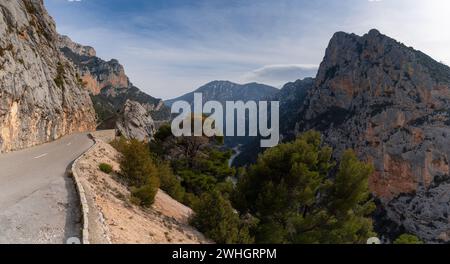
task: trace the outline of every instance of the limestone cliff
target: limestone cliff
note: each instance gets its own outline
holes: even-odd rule
[[[450,68],[435,61],[421,52],[408,47],[373,30],[361,37],[353,34],[336,33],[330,43],[314,84],[298,116],[297,132],[313,129],[320,130],[324,135],[326,142],[337,149],[337,155],[346,148],[354,148],[361,158],[373,163],[377,172],[370,178],[370,187],[374,195],[380,199],[385,211],[385,218],[397,224],[397,231],[416,234],[426,241],[443,242],[450,242],[450,110]]]
[[[75,70],[72,65],[60,52],[56,44],[58,36],[56,31],[54,22],[45,9],[42,0],[1,0],[0,6],[0,152],[9,151],[28,147],[56,139],[70,133],[95,129],[95,113],[88,92],[84,90]]]
[[[116,127],[118,135],[123,136],[130,139],[135,139],[147,142],[152,139],[155,133],[155,125],[153,119],[149,113],[142,105],[135,101],[127,100],[123,107],[121,111],[118,119],[116,123]]]
[[[80,72],[82,81],[90,92],[99,121],[99,128],[109,129],[113,128],[118,118],[120,118],[119,113],[123,108],[128,99],[141,104],[151,115],[154,120],[158,123],[166,121],[170,119],[170,109],[164,105],[162,100],[153,97],[143,92],[131,83],[125,72],[124,67],[116,60],[105,61],[96,56],[95,50],[91,47],[81,45],[74,42],[67,36],[59,36],[58,44],[60,49],[67,58],[74,63]]]

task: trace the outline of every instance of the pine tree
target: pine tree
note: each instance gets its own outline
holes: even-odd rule
[[[158,175],[158,171],[151,157],[147,144],[135,140],[131,140],[128,142],[121,144],[121,148],[122,156],[120,164],[122,176],[125,180],[132,188],[133,197],[139,199],[139,205],[148,206],[152,204],[160,183]]]
[[[310,131],[300,136],[296,141],[280,145],[267,151],[259,157],[258,162],[243,174],[233,200],[236,207],[242,212],[248,212],[258,218],[260,222],[254,230],[256,242],[261,243],[363,243],[368,237],[372,236],[372,221],[368,216],[374,209],[373,203],[369,200],[368,177],[372,172],[372,167],[357,160],[355,154],[351,151],[345,151],[338,168],[332,160],[332,148],[322,146],[321,135],[317,132]]]
[[[217,191],[211,191],[213,192],[203,194],[200,199],[194,207],[196,213],[194,217],[191,221],[191,224],[197,228],[207,236],[207,237],[220,244],[231,244],[240,243],[247,244],[255,242],[249,234],[248,225],[246,222],[241,220],[238,214],[233,208],[230,202],[226,199]]]

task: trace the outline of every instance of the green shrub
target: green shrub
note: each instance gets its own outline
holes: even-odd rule
[[[158,170],[158,174],[160,181],[161,185],[161,189],[168,193],[172,198],[180,202],[183,202],[184,197],[185,193],[185,189],[182,187],[180,182],[174,174],[170,166],[166,163],[161,163],[157,166]]]
[[[159,141],[163,141],[165,140],[172,135],[171,127],[170,124],[163,124],[155,134],[155,140]]]
[[[60,61],[57,66],[57,75],[55,79],[54,80],[55,84],[60,88],[64,88],[64,80],[65,70],[64,66]]]
[[[233,199],[235,207],[242,212],[248,212],[259,219],[259,224],[254,231],[255,239],[257,243],[327,244],[366,243],[368,237],[374,236],[372,220],[370,216],[375,209],[375,205],[370,198],[368,179],[374,170],[371,165],[359,161],[353,151],[345,151],[337,165],[332,158],[333,150],[323,145],[320,133],[311,131],[302,135],[293,142],[282,144],[266,151],[260,156],[256,164],[249,168],[240,179]]]
[[[233,208],[230,202],[226,199],[217,191],[203,194],[194,207],[195,214],[190,223],[204,233],[207,237],[220,244],[232,244],[236,243],[245,244],[249,244],[254,242],[253,238],[249,233],[250,224],[245,221],[241,220],[237,212]]]
[[[152,181],[141,187],[137,188],[132,188],[131,190],[132,198],[135,198],[134,202],[141,206],[146,207],[150,207],[154,202],[154,200],[158,190],[158,182],[156,179],[152,179]]]
[[[158,172],[156,167],[151,157],[147,144],[140,142],[136,140],[130,140],[128,144],[125,145],[122,152],[123,156],[122,156],[120,165],[123,178],[127,181],[130,186],[140,187],[145,185],[154,178],[158,178]]]
[[[107,174],[110,174],[113,170],[112,166],[108,164],[104,163],[102,163],[99,165],[99,169],[103,172]]]
[[[158,190],[160,183],[158,175],[158,171],[151,157],[147,144],[136,140],[131,140],[125,144],[126,140],[121,140],[120,147],[122,151],[122,157],[120,162],[121,172],[121,176],[132,188],[132,197],[137,198],[141,206],[149,207],[154,202],[154,198]]]
[[[394,241],[394,244],[400,244],[398,245],[405,244],[403,245],[410,244],[423,244],[423,242],[417,237],[413,235],[408,234],[404,234],[402,235]]]
[[[192,208],[196,207],[199,202],[200,199],[195,195],[192,193],[190,193],[186,192],[184,196],[183,203],[184,204],[189,207]]]
[[[202,193],[210,191],[214,189],[217,183],[217,180],[212,176],[200,173],[191,170],[185,169],[187,170],[179,171],[178,174],[181,178],[183,182],[183,184],[187,191],[196,195],[201,195]]]
[[[123,153],[127,147],[128,143],[127,139],[125,137],[121,136],[121,137],[117,139],[117,138],[110,142],[110,145],[118,151],[118,152]]]

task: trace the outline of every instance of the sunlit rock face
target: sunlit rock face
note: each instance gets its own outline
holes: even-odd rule
[[[90,93],[99,121],[99,129],[110,129],[114,128],[117,120],[122,117],[119,114],[128,100],[141,104],[148,112],[152,117],[157,125],[165,122],[170,119],[170,109],[164,105],[162,100],[153,97],[143,92],[131,83],[127,75],[123,66],[115,59],[106,61],[96,56],[95,50],[91,47],[82,45],[74,42],[67,36],[59,36],[58,45],[63,54],[75,65],[80,72],[80,77],[83,84]]]
[[[101,90],[108,87],[124,88],[128,88],[130,85],[128,78],[125,73],[124,67],[116,60],[104,61],[96,56],[96,52],[94,48],[89,46],[84,46],[73,41],[67,36],[59,35],[57,44],[65,56],[77,66],[81,73],[81,78],[83,81],[85,86],[93,96],[100,94]]]
[[[61,53],[56,45],[58,36],[56,31],[54,22],[45,9],[42,0],[1,0],[0,5],[0,153],[24,148],[50,141],[71,133],[94,130],[96,125],[94,109],[88,93],[83,87],[73,66]]]
[[[156,129],[155,124],[151,116],[147,110],[139,103],[134,101],[128,100],[125,104],[116,123],[116,130],[119,135],[129,139],[136,139],[140,141],[150,141],[153,137]]]
[[[322,130],[326,142],[337,149],[337,155],[347,148],[354,148],[361,158],[374,164],[376,171],[370,179],[370,188],[374,195],[380,199],[386,210],[386,217],[397,224],[400,229],[410,233],[416,234],[426,241],[449,241],[450,229],[450,174],[449,170],[450,150],[450,68],[411,48],[405,46],[375,30],[361,37],[353,34],[336,33],[330,42],[313,87],[309,93],[298,118],[297,132],[313,129]]]

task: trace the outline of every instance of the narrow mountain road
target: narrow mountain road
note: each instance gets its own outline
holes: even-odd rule
[[[57,244],[66,243],[68,238],[80,236],[80,221],[79,202],[73,182],[66,173],[68,168],[74,160],[85,152],[94,143],[86,134],[74,134],[50,143],[24,150],[0,155],[0,243],[29,244],[40,244],[44,243]]]

